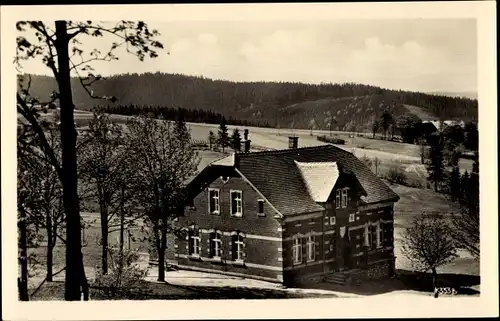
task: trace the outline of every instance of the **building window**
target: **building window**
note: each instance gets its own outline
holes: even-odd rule
[[[298,264],[302,263],[302,242],[301,238],[298,238],[298,237],[293,240],[292,255],[293,253],[293,262],[294,264]]]
[[[219,190],[217,189],[209,189],[209,213],[212,214],[220,214],[219,192]]]
[[[351,214],[349,214],[349,222],[354,222],[355,220],[355,214],[353,213]]]
[[[336,208],[340,208],[341,206],[341,190],[336,190],[336,197],[335,201],[336,205]]]
[[[191,227],[189,231],[189,255],[194,256],[199,256],[201,251],[199,229],[195,227]]]
[[[259,216],[263,216],[265,215],[264,210],[264,200],[258,200],[258,214]]]
[[[244,238],[242,234],[241,233],[237,233],[237,234],[232,235],[232,253],[233,261],[243,261],[244,259]]]
[[[307,261],[310,262],[315,260],[315,236],[313,235],[309,235],[311,236],[308,236],[306,245],[307,247]]]
[[[231,215],[236,216],[242,216],[242,192],[240,191],[233,191],[233,189],[230,193],[231,197]]]
[[[342,189],[342,208],[343,208],[347,207],[348,203],[348,190],[349,189],[346,188]]]
[[[210,253],[212,258],[220,258],[222,255],[222,250],[221,235],[219,231],[216,231],[210,234]]]
[[[333,216],[331,217],[330,218],[330,225],[335,225],[336,223],[336,218],[337,217]]]

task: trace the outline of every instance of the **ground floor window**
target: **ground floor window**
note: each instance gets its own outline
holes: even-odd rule
[[[232,256],[234,261],[243,261],[244,259],[244,237],[242,233],[239,233],[232,235]]]
[[[295,238],[293,241],[292,252],[293,258],[293,262],[294,264],[298,264],[302,263],[302,242],[300,238]]]
[[[307,261],[310,262],[315,260],[315,236],[313,235],[309,235],[307,238],[306,247],[307,245]]]
[[[199,256],[201,251],[199,229],[195,227],[191,227],[189,231],[189,255],[195,256]]]
[[[216,231],[210,234],[210,253],[212,258],[220,258],[222,255],[221,237],[221,233],[218,231]]]

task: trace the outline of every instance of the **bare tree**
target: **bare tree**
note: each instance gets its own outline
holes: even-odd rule
[[[39,141],[37,135],[30,130],[30,126],[25,124],[20,124],[18,134],[18,167],[22,172],[22,177],[18,179],[20,180],[22,193],[24,193],[23,200],[20,202],[22,206],[22,213],[25,217],[28,224],[32,225],[37,229],[44,229],[46,232],[46,280],[51,282],[53,278],[53,250],[56,244],[58,238],[65,244],[65,239],[61,237],[61,228],[63,228],[65,219],[64,214],[64,209],[62,205],[62,187],[54,167],[48,161],[40,149]],[[43,126],[46,133],[47,141],[59,159],[60,151],[60,141],[57,129],[50,122],[43,122]]]
[[[74,106],[72,92],[71,72],[75,74],[83,87],[91,97],[115,100],[116,98],[94,95],[91,85],[103,77],[94,73],[91,63],[95,61],[110,61],[119,59],[114,53],[117,48],[122,47],[142,60],[146,57],[157,57],[156,48],[162,48],[162,44],[153,38],[160,34],[155,30],[150,30],[144,22],[119,21],[118,23],[108,26],[91,22],[55,21],[54,25],[38,21],[19,21],[16,26],[21,35],[17,37],[17,48],[15,62],[20,69],[24,60],[41,60],[52,72],[57,84],[57,92],[52,93],[49,102],[41,102],[29,95],[29,86],[19,88],[17,96],[17,110],[33,127],[42,141],[43,150],[51,161],[57,172],[63,187],[63,204],[65,209],[67,242],[66,247],[66,265],[65,300],[80,300],[83,288],[84,299],[88,299],[88,283],[85,275],[81,245],[81,221],[78,192],[76,148],[77,136],[74,120]],[[44,142],[45,136],[39,124],[39,114],[35,106],[49,105],[58,99],[61,112],[61,121],[60,128],[62,151],[62,161],[59,163],[48,143]],[[84,51],[80,39],[86,37],[112,37],[118,42],[112,42],[109,51],[103,54],[96,48],[89,53]]]
[[[176,131],[170,122],[159,122],[152,119],[141,117],[132,118],[127,124],[130,160],[133,164],[135,171],[135,194],[144,208],[147,223],[151,228],[152,236],[158,256],[158,266],[159,272],[158,281],[165,281],[165,254],[167,243],[167,234],[174,231],[173,222],[183,207],[185,182],[196,171],[199,160],[191,142],[189,131],[183,131],[184,134],[180,135],[181,131]]]
[[[456,245],[449,232],[449,225],[441,215],[437,214],[431,214],[427,215],[423,213],[414,218],[411,226],[402,234],[402,254],[411,262],[415,269],[425,271],[431,271],[433,278],[433,285],[437,288],[437,267],[450,263],[457,257],[456,250]]]
[[[83,183],[87,196],[98,201],[99,206],[101,233],[101,266],[103,274],[107,274],[108,268],[108,245],[109,225],[112,219],[119,215],[122,210],[124,199],[121,192],[125,193],[123,185],[125,181],[127,173],[126,167],[128,163],[124,146],[123,137],[122,126],[112,123],[108,115],[96,112],[89,123],[88,127],[83,136],[83,143],[79,151],[79,174],[80,178]]]

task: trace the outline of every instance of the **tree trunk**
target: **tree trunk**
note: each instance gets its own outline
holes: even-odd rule
[[[434,268],[432,268],[432,273],[433,287],[436,288],[438,287],[437,278],[438,278],[436,269]]]
[[[66,263],[65,286],[65,300],[70,301],[77,301],[81,299],[81,286],[86,283],[81,245],[81,226],[79,208],[79,202],[77,186],[76,131],[74,121],[74,106],[72,96],[72,92],[68,51],[69,43],[69,39],[67,31],[67,25],[65,21],[55,21],[56,33],[56,39],[55,43],[56,47],[57,55],[58,74],[56,78],[58,84],[60,105],[62,154],[63,188],[63,203],[66,216]]]
[[[122,185],[121,191],[121,195],[120,214],[120,225],[119,246],[119,251],[120,267],[122,268],[123,261],[124,243],[124,228],[125,222],[124,201],[124,188]]]
[[[26,219],[25,211],[21,207],[20,214],[20,218],[18,224],[19,231],[20,237],[20,252],[21,276],[18,280],[19,297],[20,301],[29,301],[28,286],[28,265],[27,242],[27,232],[25,219]]]
[[[107,275],[108,271],[108,242],[109,236],[108,219],[108,215],[107,210],[104,205],[101,205],[101,226],[102,244],[101,243],[102,250],[101,257],[102,273]]]
[[[158,281],[163,282],[165,282],[165,256],[167,239],[166,230],[163,228],[161,231],[160,241],[158,255]]]
[[[52,270],[53,264],[53,238],[52,231],[53,233],[52,222],[52,218],[50,214],[48,214],[46,220],[47,241],[46,256],[47,254],[46,265],[47,272],[46,275],[46,281],[48,282],[52,282],[53,280],[53,268]]]

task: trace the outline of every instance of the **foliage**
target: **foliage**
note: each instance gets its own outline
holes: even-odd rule
[[[148,274],[148,269],[141,267],[138,263],[140,256],[139,252],[135,250],[125,250],[121,253],[118,247],[110,247],[108,248],[111,265],[108,273],[104,274],[101,269],[97,269],[96,276],[92,286],[98,290],[103,295],[109,298],[123,298],[129,296],[131,290],[137,287],[140,283]]]
[[[102,259],[102,270],[105,275],[108,269],[108,239],[109,229],[118,226],[119,216],[126,215],[127,219],[125,224],[128,228],[136,222],[131,213],[131,209],[137,206],[134,201],[134,191],[130,188],[133,169],[129,165],[125,144],[122,126],[112,123],[108,115],[99,112],[95,112],[92,119],[83,135],[81,146],[79,150],[79,175],[86,198],[97,201],[99,206],[101,231]]]
[[[452,201],[458,201],[461,197],[461,186],[460,177],[461,179],[460,171],[458,167],[459,166],[454,166],[448,178],[448,183],[449,193],[451,196]]]
[[[208,139],[210,151],[211,150],[213,149],[213,145],[217,143],[217,140],[213,132],[214,131],[209,131]]]
[[[241,137],[238,129],[236,128],[235,128],[230,139],[231,147],[236,151],[240,151],[241,149]]]
[[[398,115],[410,113],[402,104],[416,105],[435,113],[439,106],[447,105],[445,119],[464,119],[477,118],[477,100],[428,95],[421,93],[388,90],[370,86],[350,83],[340,84],[313,84],[266,82],[250,82],[242,83],[214,80],[206,78],[156,72],[140,74],[123,74],[109,77],[95,84],[94,91],[120,98],[119,102],[113,103],[107,100],[105,104],[111,108],[130,105],[157,106],[168,106],[174,110],[173,106],[179,106],[186,110],[196,111],[199,116],[201,111],[213,112],[219,116],[213,117],[203,116],[203,122],[217,124],[223,114],[230,125],[242,126],[236,119],[258,125],[286,128],[295,120],[295,128],[309,129],[309,122],[314,117],[319,129],[328,130],[330,122],[326,121],[328,110],[337,120],[331,125],[332,130],[343,127],[348,121],[355,119],[357,125],[371,126],[367,120],[374,114],[378,120],[383,112],[378,105],[382,101],[394,101],[396,106],[390,110],[395,119]],[[55,81],[47,77],[38,76],[32,85],[42,97],[48,96],[55,86]],[[89,109],[97,103],[87,97],[85,91],[75,87],[74,95],[77,108]],[[199,122],[194,115],[190,117],[186,114],[186,121]],[[79,83],[75,78],[72,83]],[[366,131],[372,131],[367,126]]]
[[[374,139],[377,132],[378,132],[381,126],[380,121],[376,119],[373,121],[372,128],[373,137]]]
[[[388,171],[386,175],[386,178],[389,182],[398,184],[402,185],[406,185],[407,183],[407,178],[406,174],[403,169],[402,169],[398,166],[391,166]]]
[[[371,170],[373,163],[372,159],[365,154],[359,159]]]
[[[466,171],[461,179],[460,186],[460,199],[459,197],[460,211],[457,213],[453,213],[452,222],[450,232],[457,243],[459,247],[463,248],[468,251],[471,255],[479,260],[480,250],[479,244],[480,240],[479,215],[479,176],[476,172],[469,175]]]
[[[436,268],[454,261],[457,256],[455,243],[451,237],[449,231],[449,226],[445,219],[440,214],[431,214],[427,215],[423,213],[415,218],[410,227],[406,229],[402,236],[402,246],[401,250],[403,255],[410,261],[415,269],[425,271],[432,270],[435,279],[437,276]],[[436,279],[433,284],[436,286]]]
[[[133,182],[134,196],[142,206],[145,214],[145,222],[150,228],[150,237],[153,241],[159,254],[159,281],[164,281],[165,262],[164,257],[167,244],[167,234],[175,229],[173,223],[175,219],[182,211],[185,204],[185,183],[195,172],[199,163],[199,159],[191,143],[189,131],[185,131],[182,137],[170,122],[159,122],[149,118],[141,117],[134,117],[127,122],[127,136],[129,161],[134,169]]]
[[[382,162],[381,161],[378,157],[376,157],[373,159],[373,163],[375,167],[375,174],[378,175],[378,171],[379,167],[380,166]]]
[[[225,147],[229,145],[230,144],[227,125],[225,118],[226,117],[222,117],[220,121],[220,124],[218,134],[218,138],[217,142],[220,147],[222,147],[223,153],[225,148]]]
[[[324,142],[326,142],[332,144],[345,144],[345,140],[343,139],[332,137],[330,137],[322,135],[323,136],[317,136],[317,140]]]
[[[387,133],[389,129],[393,122],[393,116],[387,107],[386,108],[382,114],[381,119],[381,126],[384,132],[384,136],[387,140]]]

